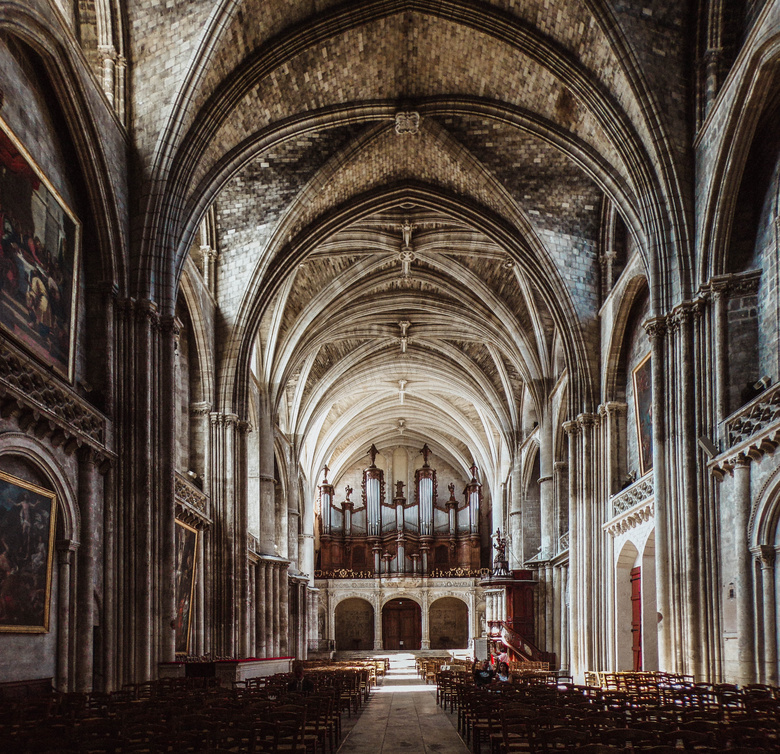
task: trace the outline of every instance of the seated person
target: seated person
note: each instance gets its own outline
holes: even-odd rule
[[[489,659],[485,659],[481,666],[477,666],[476,657],[472,667],[472,672],[474,680],[476,686],[486,686],[491,684],[494,677],[494,672],[491,666]]]
[[[304,669],[302,664],[297,663],[294,665],[293,672],[294,676],[288,684],[288,691],[303,693],[310,693],[314,691],[314,686],[310,678],[304,676]]]
[[[512,677],[510,669],[506,661],[499,661],[496,673],[496,681],[501,682],[512,683]]]

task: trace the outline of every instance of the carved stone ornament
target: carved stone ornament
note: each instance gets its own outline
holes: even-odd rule
[[[611,500],[614,517],[627,511],[637,505],[648,500],[653,497],[654,493],[653,479],[652,474],[647,474],[620,492],[613,496]]]
[[[654,500],[645,504],[641,504],[630,509],[630,510],[609,522],[604,528],[613,538],[629,531],[646,522],[654,520]]]
[[[207,496],[193,485],[181,475],[177,473],[174,479],[174,490],[176,506],[176,518],[199,529],[207,529],[211,522],[207,515]]]
[[[410,111],[396,113],[396,117],[395,130],[398,135],[415,135],[419,133],[420,116],[418,112]]]
[[[0,344],[0,410],[4,416],[30,414],[29,421],[24,422],[27,427],[48,424],[46,431],[54,437],[61,435],[58,445],[72,440],[79,446],[84,442],[100,449],[104,447],[106,432],[106,418],[70,388],[60,384],[58,380],[7,341]]]

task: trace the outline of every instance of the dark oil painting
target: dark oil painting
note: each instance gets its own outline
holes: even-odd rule
[[[48,633],[51,590],[51,573],[56,507],[56,494],[0,471],[0,632],[37,633]]]
[[[195,529],[177,520],[176,533],[176,570],[175,579],[176,601],[175,630],[175,653],[188,653],[192,613],[192,604],[194,588],[198,533]]]
[[[651,359],[649,353],[633,371],[634,400],[641,476],[647,473],[653,468],[653,435]]]
[[[32,354],[69,381],[73,379],[73,354],[75,339],[77,273],[80,238],[80,225],[6,124],[0,121],[0,328]]]

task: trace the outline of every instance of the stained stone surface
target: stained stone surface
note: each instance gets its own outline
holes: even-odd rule
[[[339,754],[363,754],[369,752],[380,754],[441,752],[448,754],[465,754],[469,751],[460,738],[453,724],[454,718],[436,704],[435,686],[424,684],[415,672],[414,660],[411,655],[402,655],[391,659],[391,666],[381,686],[372,693],[370,701],[339,749]]]

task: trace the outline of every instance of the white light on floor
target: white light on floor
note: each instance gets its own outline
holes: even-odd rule
[[[395,685],[381,686],[376,689],[376,692],[383,693],[402,693],[425,692],[425,691],[432,692],[436,691],[434,686],[423,684],[421,685]]]

